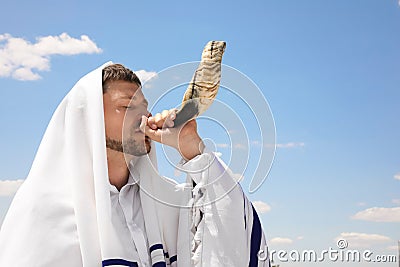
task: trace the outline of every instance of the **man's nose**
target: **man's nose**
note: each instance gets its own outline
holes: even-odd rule
[[[140,118],[143,116],[147,117],[147,118],[151,116],[152,116],[151,113],[151,112],[144,108],[145,109],[140,109],[142,110],[138,111],[137,115],[138,114]]]

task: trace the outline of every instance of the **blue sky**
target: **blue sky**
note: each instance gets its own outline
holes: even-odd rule
[[[350,0],[322,1],[314,0],[294,1],[284,0],[239,2],[225,1],[175,2],[91,1],[16,1],[3,3],[0,19],[0,121],[2,127],[0,161],[0,222],[4,216],[17,184],[6,180],[24,179],[28,173],[40,141],[53,112],[63,97],[80,77],[107,61],[121,62],[132,69],[159,72],[170,66],[199,59],[201,50],[208,40],[226,40],[227,46],[223,62],[248,76],[261,90],[268,102],[275,120],[277,149],[273,165],[268,178],[257,192],[248,195],[252,201],[257,201],[262,221],[272,249],[314,249],[318,251],[336,246],[335,239],[344,237],[351,247],[362,249],[369,248],[377,254],[396,254],[395,246],[400,238],[400,104],[400,6],[396,0]],[[35,58],[22,45],[15,45],[11,51],[4,48],[11,38],[21,38],[31,45],[40,43],[39,37],[57,37],[64,33],[71,39],[58,39],[67,45],[64,50],[51,50],[51,38],[45,40]],[[14,61],[13,71],[5,71],[6,59]],[[280,266],[303,266],[306,264],[288,262]],[[221,145],[220,151],[224,158],[229,151]],[[370,262],[345,266],[373,266]],[[342,265],[345,263],[324,263],[323,265]],[[246,176],[243,182],[246,186],[250,178]],[[388,263],[380,265],[391,266],[397,265]],[[27,66],[33,66],[29,74]]]

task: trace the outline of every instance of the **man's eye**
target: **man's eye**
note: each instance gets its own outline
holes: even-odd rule
[[[123,108],[128,109],[132,109],[134,107],[130,106],[123,106]]]

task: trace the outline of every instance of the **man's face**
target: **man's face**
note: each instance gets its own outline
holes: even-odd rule
[[[146,155],[151,150],[150,139],[141,132],[139,128],[142,116],[148,116],[148,103],[143,94],[141,89],[137,84],[125,81],[113,81],[108,83],[108,87],[106,91],[103,95],[104,115],[105,122],[106,140],[107,148],[117,151],[136,156]]]

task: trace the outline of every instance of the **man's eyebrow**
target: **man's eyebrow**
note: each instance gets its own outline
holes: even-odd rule
[[[132,100],[135,96],[136,95],[132,96],[128,95],[124,95],[119,99],[128,100]],[[147,105],[149,104],[147,100],[147,98],[146,100],[144,97],[143,102]]]
[[[125,99],[130,100],[135,96],[126,95],[122,95],[124,96],[120,97],[120,99]]]

